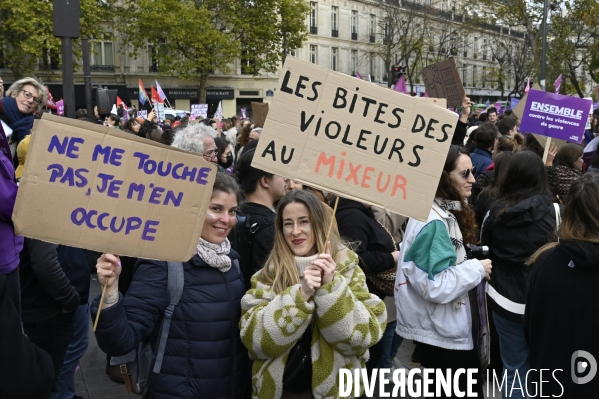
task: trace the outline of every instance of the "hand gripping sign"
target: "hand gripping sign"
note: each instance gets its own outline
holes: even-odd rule
[[[252,164],[255,167],[346,197],[384,207],[394,212],[421,220],[427,220],[457,120],[457,115],[424,99],[409,96],[287,56]]]
[[[185,152],[103,126],[44,114],[42,119],[35,124],[13,214],[13,220],[17,234],[56,243],[104,252],[159,260],[186,261],[193,256],[202,230],[204,218],[211,195],[216,169],[199,155]]]

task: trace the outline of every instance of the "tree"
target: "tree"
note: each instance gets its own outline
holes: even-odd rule
[[[497,80],[503,98],[505,92],[509,90],[506,97],[509,98],[515,95],[523,96],[527,80],[534,72],[534,66],[531,54],[531,49],[527,44],[526,40],[519,40],[510,36],[500,36],[498,39],[490,42],[489,47],[493,61],[498,62],[498,67],[493,67],[490,72],[489,75]],[[512,79],[514,83],[512,88],[506,88],[506,86]]]
[[[125,13],[121,13],[119,26],[125,46],[130,48],[134,56],[148,45],[155,46],[154,57],[160,74],[178,75],[181,79],[194,81],[198,84],[200,102],[205,103],[208,76],[216,71],[225,74],[230,72],[232,65],[239,58],[243,74],[258,75],[260,71],[275,72],[284,59],[286,51],[301,47],[307,36],[306,20],[310,6],[302,0],[124,0]]]
[[[49,68],[50,64],[57,69],[60,62],[59,57],[61,46],[61,40],[53,36],[52,1],[48,0],[34,0],[30,1],[14,0],[0,0],[0,48],[3,54],[4,64],[6,68],[10,69],[16,79],[33,73],[41,58],[41,66]],[[117,0],[80,0],[81,14],[81,37],[99,37],[104,34],[111,38],[110,32],[105,31],[102,24],[103,21],[111,21],[115,14],[118,13]],[[81,54],[80,41],[74,40],[74,58],[80,58]]]

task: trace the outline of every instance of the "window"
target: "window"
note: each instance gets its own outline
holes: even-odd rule
[[[253,50],[247,49],[242,50],[240,61],[241,61],[241,74],[248,75],[256,75],[257,73],[255,54],[254,54]]]
[[[357,71],[357,62],[358,54],[357,50],[352,50],[351,53],[351,61],[350,59],[351,65],[351,71],[354,76]]]
[[[318,3],[314,2],[310,2],[311,9],[310,16],[310,33],[315,34],[317,34],[317,13]]]
[[[483,56],[483,60],[485,60],[487,59],[488,47],[488,43],[487,39],[484,39],[483,42],[483,47],[482,52]]]
[[[478,54],[478,38],[476,37],[475,36],[473,44],[474,54],[474,58],[477,58]]]
[[[376,17],[374,14],[370,14],[369,23],[369,35],[374,38],[375,32]]]
[[[357,40],[358,28],[358,11],[356,10],[352,10],[351,13],[351,28],[352,40]]]
[[[369,74],[372,80],[373,81],[374,81],[375,73],[375,55],[374,53],[370,53],[369,58]]]
[[[482,87],[485,88],[486,86],[486,67],[482,67]]]
[[[114,66],[113,49],[113,43],[108,41],[93,41],[93,50],[91,64],[94,66]]]
[[[149,72],[158,72],[158,67],[156,57],[156,47],[154,46],[149,45],[148,48],[149,68]]]
[[[338,70],[338,48],[331,48],[331,55],[330,68],[331,70],[336,71]]]
[[[462,72],[462,83],[465,88],[467,85],[468,71],[468,67],[463,67]]]
[[[338,31],[338,19],[339,15],[338,11],[338,7],[334,6],[332,6],[331,9],[331,27],[332,31]]]
[[[310,45],[310,62],[314,64],[317,64],[317,46],[315,45]]]
[[[477,66],[475,65],[473,67],[472,80],[472,84],[475,88],[477,85]]]

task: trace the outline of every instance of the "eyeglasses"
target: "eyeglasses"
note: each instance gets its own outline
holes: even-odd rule
[[[458,174],[464,178],[467,181],[470,176],[470,174],[475,175],[476,169],[474,166],[472,169],[467,169],[461,172],[457,172],[457,174]]]
[[[35,104],[38,105],[40,104],[41,100],[40,98],[34,97],[32,93],[26,90],[21,90],[25,98],[25,99],[30,100],[32,99]]]
[[[217,149],[212,149],[207,152],[208,153],[203,154],[204,157],[213,158],[218,156],[218,151],[215,150]]]

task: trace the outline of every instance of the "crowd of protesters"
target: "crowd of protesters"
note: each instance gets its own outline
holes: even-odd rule
[[[0,162],[0,398],[75,399],[74,373],[89,341],[89,321],[101,310],[95,335],[99,346],[106,354],[106,373],[117,382],[127,380],[118,361],[146,341],[153,348],[166,341],[160,372],[151,374],[147,393],[149,398],[339,398],[339,369],[373,369],[398,367],[393,361],[404,339],[417,343],[412,358],[426,368],[447,369],[482,368],[472,314],[487,302],[491,341],[491,368],[507,374],[504,397],[527,398],[522,386],[544,378],[528,371],[565,366],[577,349],[599,354],[594,290],[599,245],[599,154],[592,145],[599,134],[599,112],[592,114],[591,130],[585,137],[587,148],[575,143],[545,148],[534,135],[519,132],[519,119],[509,110],[501,115],[492,106],[483,113],[471,112],[472,103],[465,97],[427,222],[410,219],[255,168],[252,163],[263,128],[245,118],[190,120],[189,116],[160,121],[153,109],[144,119],[123,108],[103,118],[93,115],[96,123],[201,156],[218,169],[196,254],[182,265],[181,300],[171,308],[170,263],[87,251],[15,235],[11,217],[27,154],[33,119],[46,103],[47,91],[34,77],[14,82],[0,100]],[[560,386],[575,397],[590,398],[599,388],[599,382],[578,385],[564,378],[544,391],[559,394]],[[104,297],[89,298],[91,273],[107,288]],[[161,327],[168,311],[171,325],[167,337],[161,337]],[[481,286],[486,286],[486,302],[472,294]],[[463,391],[467,385],[466,374],[455,381]],[[474,390],[483,398],[481,377]],[[90,120],[83,109],[76,118]]]

